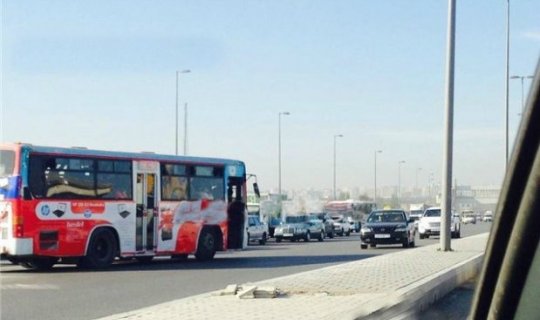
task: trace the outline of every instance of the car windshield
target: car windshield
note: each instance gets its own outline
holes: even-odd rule
[[[306,216],[288,216],[290,217],[286,217],[285,222],[288,223],[300,223],[304,222],[308,220]]]
[[[441,215],[441,210],[439,209],[433,209],[431,210],[426,210],[424,217],[440,217]]]
[[[386,212],[372,212],[368,219],[368,222],[374,222],[372,223],[381,222],[405,222],[405,220],[402,212],[396,211],[390,211]]]

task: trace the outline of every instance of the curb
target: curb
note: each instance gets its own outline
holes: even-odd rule
[[[392,301],[393,305],[384,304],[386,305],[375,306],[369,310],[363,310],[361,314],[357,313],[353,318],[370,320],[375,319],[386,319],[397,320],[414,318],[414,315],[419,313],[425,310],[440,299],[453,290],[477,275],[480,271],[485,253],[481,253],[448,269],[432,275],[421,281],[399,289],[395,293],[390,295],[386,301]]]

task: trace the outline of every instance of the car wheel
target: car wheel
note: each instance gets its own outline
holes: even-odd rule
[[[367,249],[368,248],[367,244],[361,244],[361,249]]]
[[[277,243],[282,242],[282,237],[276,237],[275,240],[276,238],[276,242],[279,242]]]
[[[420,239],[424,239],[425,237],[425,235],[420,233],[419,236]]]
[[[311,240],[311,236],[309,230],[304,237],[304,241],[307,242],[309,242]]]
[[[334,239],[334,232],[333,231],[328,233],[328,237],[332,239],[333,237]]]
[[[350,229],[346,234],[346,236],[350,236],[351,233]]]
[[[376,246],[377,245],[373,243],[371,244],[370,245],[371,248],[375,248]]]

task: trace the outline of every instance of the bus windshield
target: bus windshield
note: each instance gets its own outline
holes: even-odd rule
[[[15,153],[12,151],[4,150],[0,150],[0,177],[4,177],[11,176],[13,173],[15,161]]]

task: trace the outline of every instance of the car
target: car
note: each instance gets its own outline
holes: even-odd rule
[[[493,215],[492,211],[489,211],[489,210],[485,212],[483,217],[483,221],[486,222],[492,222],[493,220]]]
[[[332,217],[334,224],[334,231],[337,235],[341,236],[345,235],[350,236],[351,230],[351,226],[349,222],[342,216],[334,216]]]
[[[308,230],[311,236],[311,238],[315,238],[319,241],[323,241],[326,237],[325,225],[324,225],[323,221],[319,219],[315,219],[311,218],[308,222]]]
[[[293,242],[302,239],[307,242],[311,240],[311,238],[316,238],[320,241],[324,241],[325,231],[321,220],[319,224],[314,223],[312,217],[305,215],[300,215],[296,216],[287,216],[284,223],[276,227],[274,231],[274,236],[277,242],[281,242],[284,238]]]
[[[326,213],[322,212],[324,213],[311,213],[310,215],[322,221],[324,225],[324,229],[326,233],[326,237],[330,238],[334,238],[335,234],[334,227],[334,222],[332,218]]]
[[[387,210],[380,210],[372,211],[368,217],[366,223],[363,224],[360,232],[361,246],[362,249],[367,249],[368,245],[371,247],[375,247],[379,244],[401,244],[404,248],[413,247],[415,246],[415,236],[416,232],[414,228],[414,221],[408,218],[404,210],[396,209],[389,209]]]
[[[473,211],[467,210],[466,211],[462,211],[462,221],[464,224],[473,223],[471,224],[476,224],[477,218]]]
[[[351,232],[356,232],[358,233],[360,231],[361,225],[360,221],[357,221],[350,217],[347,219],[350,225],[350,228]]]
[[[422,217],[419,221],[418,226],[418,231],[420,239],[428,238],[431,236],[440,236],[441,212],[441,207],[432,207],[427,209],[426,209]],[[461,238],[461,222],[459,216],[454,212],[452,212],[450,229],[452,238]]]
[[[261,245],[265,245],[268,238],[268,229],[267,225],[261,222],[258,216],[248,216],[248,224],[247,231],[248,243],[255,241],[259,241],[257,242]]]

